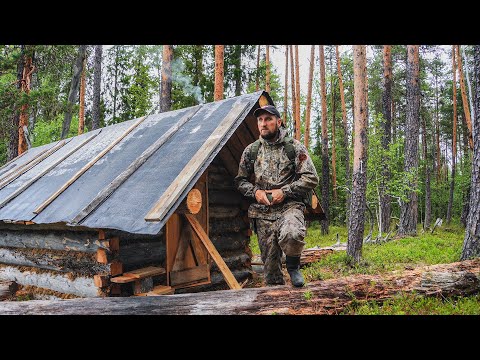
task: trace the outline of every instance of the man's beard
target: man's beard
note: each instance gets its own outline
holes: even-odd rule
[[[266,140],[271,140],[275,138],[279,132],[279,128],[277,127],[276,131],[269,133],[265,135],[261,135],[262,138]]]

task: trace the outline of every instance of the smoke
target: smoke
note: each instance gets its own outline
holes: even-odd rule
[[[194,97],[199,104],[203,104],[204,100],[201,92],[201,88],[197,85],[193,85],[191,79],[184,72],[185,68],[185,64],[179,59],[174,59],[171,64],[172,68],[172,80],[176,82],[181,85],[185,94],[194,96]]]

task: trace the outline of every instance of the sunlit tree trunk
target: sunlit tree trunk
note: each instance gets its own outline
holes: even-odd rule
[[[354,86],[354,94],[355,98],[354,105],[355,118],[354,135],[355,139],[354,146],[352,183],[352,192],[350,214],[348,224],[348,237],[346,253],[353,262],[357,263],[361,260],[365,218],[366,202],[367,162],[367,156],[368,140],[367,136],[368,122],[367,83],[366,52],[366,45],[353,45]]]
[[[291,69],[291,78],[292,104],[293,124],[294,134],[294,138],[297,138],[296,132],[297,130],[297,125],[296,121],[297,117],[296,110],[296,92],[295,87],[294,62],[293,49],[293,45],[290,45],[290,49]]]
[[[173,50],[173,45],[163,45],[162,60],[162,72],[161,89],[161,93],[160,112],[165,112],[170,111],[171,107],[172,78],[172,72]]]
[[[392,72],[391,45],[384,45],[383,52],[383,61],[384,69],[382,102],[383,118],[383,129],[382,146],[385,152],[388,152],[391,141],[391,110]],[[387,192],[387,184],[390,180],[390,173],[388,169],[388,164],[391,160],[387,155],[382,159],[383,163],[383,171],[382,182],[380,186],[380,204],[381,232],[388,233],[390,228],[391,212],[391,199]]]
[[[418,188],[418,148],[420,95],[419,76],[419,45],[407,45],[407,61],[406,74],[407,78],[406,87],[406,113],[405,136],[405,143],[404,152],[405,156],[404,165],[404,172],[411,177],[409,183],[411,190],[407,190],[407,200],[402,202],[398,233],[397,234],[401,236],[409,235],[413,236],[417,236],[418,208],[418,196],[415,190]]]
[[[74,69],[72,80],[68,97],[67,106],[65,113],[62,130],[61,137],[63,140],[67,137],[69,132],[72,116],[73,107],[76,101],[80,83],[81,73],[82,72],[84,59],[86,55],[86,45],[80,45],[79,48],[78,53],[75,64]]]
[[[463,57],[465,60],[465,72],[468,89],[470,111],[472,120],[475,116],[475,109],[474,105],[472,89],[469,74],[470,73],[468,63],[465,52],[465,47],[462,47],[462,51]]]
[[[347,214],[346,219],[348,223],[348,215],[350,208],[350,192],[351,188],[350,181],[351,180],[350,173],[349,145],[349,136],[347,120],[345,99],[344,92],[343,80],[341,68],[341,57],[340,57],[338,45],[337,44],[336,48],[337,70],[339,82],[340,96],[341,100],[342,112],[342,121],[344,133],[344,138],[345,164],[345,169],[346,185],[349,190],[346,193],[346,204]]]
[[[323,235],[329,233],[329,165],[328,142],[327,116],[326,91],[325,65],[324,52],[324,46],[319,44],[319,56],[321,97],[322,119],[322,195],[322,207],[325,213],[326,217],[325,219],[321,221],[321,231]]]
[[[270,46],[268,45],[266,45],[266,90],[269,94],[270,92]]]
[[[28,134],[28,122],[29,118],[28,103],[22,105],[20,112],[19,118],[18,131],[18,155],[20,155],[26,151],[27,151],[30,146],[27,136]],[[34,57],[34,53],[31,48],[25,53],[21,84],[21,91],[27,94],[27,96],[30,92],[31,86],[32,75],[35,70],[35,66],[33,65]],[[27,134],[24,132],[27,131]]]
[[[480,84],[480,45],[474,45],[474,74],[475,102],[474,100],[475,109],[472,124],[473,145],[474,147],[473,151],[471,177],[470,190],[470,197],[469,210],[461,258],[463,260],[480,256],[480,168]]]
[[[285,126],[287,126],[288,102],[288,58],[289,60],[288,51],[288,45],[286,45],[285,56],[285,65],[284,94],[283,117],[283,119]]]
[[[452,166],[450,187],[449,200],[447,210],[446,223],[450,224],[452,213],[453,199],[455,183],[456,165],[457,145],[457,109],[456,94],[457,90],[456,85],[456,67],[455,44],[452,47],[452,61],[453,83],[452,87],[453,97],[453,124],[452,147]]]
[[[426,118],[427,117],[423,116],[422,123],[422,141],[424,157],[424,162],[425,184],[425,206],[424,229],[430,228],[431,220],[431,190],[430,183],[431,185],[430,170],[430,161],[427,150]]]
[[[336,111],[335,92],[334,79],[333,75],[332,56],[332,52],[330,52],[329,62],[330,68],[330,80],[331,84],[330,89],[331,99],[332,119],[332,123],[331,127],[332,131],[332,179],[333,197],[335,204],[337,200],[337,189],[336,160],[336,146],[335,142],[336,120]]]
[[[437,169],[436,178],[437,183],[440,182],[441,178],[441,156],[440,143],[439,120],[439,108],[438,89],[437,76],[437,72],[435,69],[435,126],[435,132],[436,154],[436,164]]]
[[[458,61],[458,66],[461,92],[462,102],[464,113],[466,123],[468,130],[468,138],[470,149],[473,149],[472,132],[472,127],[469,106],[467,98],[464,78],[463,73],[462,64],[462,60],[460,52],[460,46],[456,44],[456,57]]]
[[[312,93],[313,74],[315,59],[315,45],[312,45],[311,47],[310,66],[309,71],[308,86],[306,102],[305,126],[304,143],[307,150],[309,145],[310,125],[310,115],[311,111]]]
[[[102,59],[103,45],[95,45],[94,72],[93,96],[92,113],[92,131],[100,127],[100,109],[101,87],[101,79],[102,63]]]
[[[224,45],[215,45],[215,72],[214,95],[214,101],[222,100],[224,97]]]
[[[256,72],[255,74],[256,78],[256,85],[255,87],[256,91],[259,91],[259,77],[260,59],[260,53],[261,45],[258,45],[257,48],[257,55]],[[287,47],[288,49],[288,44]]]
[[[301,137],[301,125],[300,102],[301,98],[300,85],[299,64],[298,45],[295,45],[295,82],[296,100],[295,104],[296,108],[295,133],[295,138],[300,141]]]
[[[78,131],[78,135],[79,135],[84,133],[85,121],[85,97],[86,75],[86,58],[85,56],[83,63],[83,67],[81,75],[80,86],[79,107],[79,116]]]

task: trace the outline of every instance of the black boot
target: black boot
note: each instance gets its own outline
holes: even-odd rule
[[[286,266],[288,273],[289,273],[292,284],[296,287],[302,287],[304,284],[304,279],[302,274],[300,271],[300,257],[298,257],[286,256]]]

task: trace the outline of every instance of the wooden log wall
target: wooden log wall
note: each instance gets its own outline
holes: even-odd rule
[[[224,166],[221,157],[216,157],[208,169],[208,195],[209,217],[209,237],[231,271],[239,283],[244,281],[252,276],[251,259],[252,255],[249,246],[250,236],[249,225],[247,214],[248,204],[234,186],[234,178]],[[175,293],[207,291],[229,288],[215,263],[211,260],[211,284],[177,290]]]

